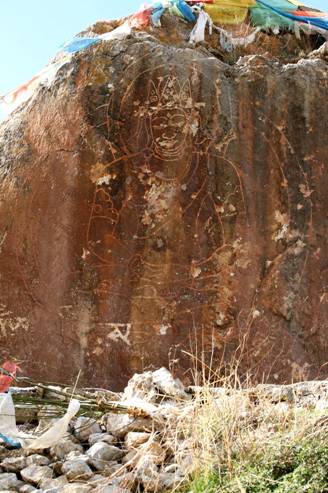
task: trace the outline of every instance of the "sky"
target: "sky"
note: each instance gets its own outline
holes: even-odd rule
[[[33,77],[56,53],[64,42],[70,40],[76,34],[97,20],[105,20],[118,18],[136,12],[144,0],[0,0],[0,18],[1,22],[0,37],[0,96]]]
[[[137,11],[144,0],[0,0],[1,7],[0,12],[1,25],[0,34],[0,96],[30,79],[36,73],[56,54],[60,45],[69,40],[77,33],[97,20],[114,19]],[[303,0],[306,4],[328,11],[328,0]]]

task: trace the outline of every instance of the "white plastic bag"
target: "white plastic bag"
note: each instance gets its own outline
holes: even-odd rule
[[[19,431],[16,425],[16,421],[14,404],[10,393],[0,393],[0,432],[4,437],[8,437],[12,442],[16,442],[21,443],[21,439],[29,438],[29,435],[25,433]]]
[[[246,36],[236,37],[231,37],[231,41],[234,47],[241,46],[246,46],[255,42],[257,34],[260,30],[260,28],[256,28],[252,33]]]
[[[236,47],[241,46],[246,46],[254,42],[258,33],[262,29],[257,28],[250,34],[246,36],[234,37],[228,32],[223,29],[218,27],[219,26],[214,26],[214,29],[220,33],[220,44],[223,49],[227,52],[232,52]]]
[[[190,43],[197,43],[201,42],[205,40],[205,31],[207,23],[209,24],[209,31],[211,35],[212,33],[212,28],[213,24],[212,20],[208,14],[202,10],[200,10],[199,13],[197,21],[192,31],[191,32],[189,40]]]

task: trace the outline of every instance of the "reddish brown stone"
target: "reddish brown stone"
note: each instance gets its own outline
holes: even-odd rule
[[[133,372],[172,363],[178,374],[190,380],[190,359],[183,351],[210,362],[212,352],[216,363],[241,356],[241,372],[248,369],[256,378],[283,381],[327,375],[327,204],[327,112],[328,108],[327,63],[319,58],[287,64],[261,56],[245,57],[233,66],[226,65],[203,47],[194,50],[185,44],[170,46],[140,34],[124,41],[104,44],[75,56],[60,72],[50,89],[41,89],[36,98],[0,127],[0,283],[1,301],[0,322],[1,356],[21,359],[24,370],[31,375],[50,380],[71,381],[82,368],[84,383],[121,388]]]

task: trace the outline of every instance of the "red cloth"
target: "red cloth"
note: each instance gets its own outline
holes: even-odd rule
[[[136,13],[132,16],[132,23],[133,27],[142,28],[142,27],[146,27],[149,23],[150,17],[152,13],[153,9],[149,8]]]
[[[2,368],[12,375],[12,376],[0,373],[0,392],[2,393],[8,391],[17,373],[17,370],[20,370],[19,366],[12,362],[8,361],[7,361],[0,367]]]
[[[298,16],[302,16],[311,18],[312,17],[316,17],[321,18],[325,16],[326,15],[322,12],[315,11],[311,10],[304,10],[298,9],[300,10],[295,10],[291,12],[293,15]]]

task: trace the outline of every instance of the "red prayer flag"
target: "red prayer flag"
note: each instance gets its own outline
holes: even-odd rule
[[[151,8],[145,8],[147,9],[141,11],[134,14],[131,19],[132,21],[132,26],[135,27],[139,28],[146,27],[149,23],[150,17],[152,13],[153,9]]]

